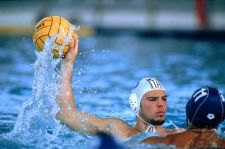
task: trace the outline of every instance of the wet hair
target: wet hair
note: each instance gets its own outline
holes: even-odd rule
[[[209,87],[204,87],[197,89],[193,94],[190,100],[187,102],[186,106],[187,126],[189,121],[190,122],[194,125],[194,126],[202,128],[217,128],[220,123],[225,119],[225,100],[223,96],[218,90],[217,88]]]

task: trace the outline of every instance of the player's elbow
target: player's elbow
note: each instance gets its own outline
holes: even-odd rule
[[[70,114],[60,111],[56,113],[56,119],[60,120],[60,122],[64,124],[69,125],[69,121],[71,118],[70,119]]]
[[[59,110],[56,114],[56,119],[60,120],[61,122],[63,119],[62,112],[60,111]]]
[[[76,118],[75,120],[75,111],[69,111],[71,112],[66,111],[62,112],[64,111],[60,111],[56,114],[56,118],[59,120],[60,120],[61,123],[65,125],[72,130],[77,131],[78,131],[82,130],[80,125],[79,122],[79,120],[78,122]]]

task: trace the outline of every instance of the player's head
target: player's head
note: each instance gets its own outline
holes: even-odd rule
[[[217,128],[220,123],[225,119],[225,100],[221,93],[216,88],[208,87],[202,87],[195,91],[192,96],[190,100],[187,102],[186,107],[187,125],[191,124],[198,127],[203,128]]]
[[[164,121],[166,109],[166,93],[164,88],[162,84],[155,78],[149,77],[145,77],[139,81],[135,87],[132,91],[130,96],[129,101],[131,109],[135,112],[135,114],[145,122],[152,124],[162,124]]]

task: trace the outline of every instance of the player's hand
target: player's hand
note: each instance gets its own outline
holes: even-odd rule
[[[72,39],[70,42],[70,48],[68,52],[65,57],[65,58],[62,59],[62,63],[70,64],[73,65],[74,63],[74,61],[78,53],[78,37],[76,33],[75,35],[75,39]]]

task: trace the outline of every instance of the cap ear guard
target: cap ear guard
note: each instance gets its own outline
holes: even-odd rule
[[[137,97],[135,93],[132,93],[129,98],[129,103],[132,110],[137,114],[139,110],[138,109]]]

